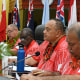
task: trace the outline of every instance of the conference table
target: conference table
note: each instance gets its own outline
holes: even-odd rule
[[[9,66],[9,68],[8,68],[8,75],[6,75],[6,77],[8,77],[8,78],[6,78],[6,80],[16,80],[16,73],[20,77],[22,74],[29,74],[32,70],[37,69],[37,67],[31,67],[31,66],[25,65],[25,67],[24,67],[24,72],[17,72],[17,66]],[[5,80],[4,78],[5,78],[5,76],[2,73],[0,73],[0,80]],[[1,65],[2,65],[2,60],[0,60],[0,64],[1,64],[0,66],[0,71],[2,69],[2,66]],[[12,67],[12,70],[10,71],[11,67]],[[9,71],[10,71],[10,72]]]
[[[33,67],[26,65],[25,64],[24,71],[25,72],[17,72],[17,66],[13,65],[13,66],[9,66],[8,69],[8,75],[5,77],[11,78],[11,80],[16,80],[15,77],[16,79],[16,75],[17,73],[20,77],[22,74],[29,74],[32,70],[37,69],[37,67]],[[1,60],[5,60],[6,62],[4,63],[9,63],[8,62],[7,60],[9,59],[5,58],[4,59],[0,60],[0,71],[2,68],[2,63],[3,61]],[[10,59],[15,58],[16,58],[16,56],[10,56],[7,58],[12,58]],[[0,77],[4,77],[5,76],[1,73],[0,72]],[[12,67],[12,69],[10,68]],[[0,80],[2,80],[1,78]],[[9,78],[8,80],[10,80]],[[7,65],[8,65],[9,64],[7,64]],[[4,67],[5,67],[5,66],[4,65]],[[5,72],[5,71],[4,70],[4,72]],[[3,80],[4,80],[4,79],[3,78]],[[6,78],[6,80],[7,80],[7,79]]]

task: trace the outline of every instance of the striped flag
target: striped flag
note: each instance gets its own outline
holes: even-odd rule
[[[7,27],[6,18],[6,5],[5,1],[7,0],[3,0],[2,9],[1,19],[0,28],[0,42],[6,40],[6,25]]]
[[[19,29],[20,29],[20,25],[19,12],[19,0],[16,0],[15,3],[14,11],[13,16],[13,24],[16,24],[18,28]]]
[[[63,23],[65,27],[65,23],[64,14],[64,4],[63,0],[58,0],[57,9],[56,14],[56,18],[61,20]]]
[[[43,13],[42,22],[43,25],[47,23],[49,20],[49,4],[48,0],[45,0]]]
[[[70,7],[69,14],[68,27],[72,24],[73,24],[77,22],[77,18],[76,5],[76,0],[71,0],[70,3]]]
[[[27,23],[27,27],[31,28],[34,34],[34,28],[33,15],[33,0],[29,0],[29,5],[28,18]]]

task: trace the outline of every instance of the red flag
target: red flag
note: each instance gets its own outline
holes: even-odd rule
[[[76,5],[76,0],[71,0],[70,3],[70,7],[69,14],[68,27],[72,24],[77,22],[77,18]]]
[[[6,40],[6,7],[5,0],[3,0],[2,9],[1,19],[0,30],[0,41],[2,41]]]

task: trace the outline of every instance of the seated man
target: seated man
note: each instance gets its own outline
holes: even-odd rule
[[[63,29],[64,25],[63,24],[60,20],[56,19],[52,19],[54,20],[50,20],[45,26],[45,29],[43,33],[44,33],[44,40],[47,40],[45,41],[41,44],[39,49],[41,54],[40,53],[40,57],[33,57],[26,60],[25,63],[28,65],[33,65],[37,63],[39,63],[38,68],[39,69],[41,69],[54,72],[54,71],[59,69],[62,65],[62,64],[68,60],[69,52],[67,48],[67,44]],[[57,64],[56,63],[56,68],[55,65],[55,59],[56,61],[59,60],[61,61]]]
[[[25,53],[25,57],[33,55],[38,51],[39,51],[39,45],[38,44],[34,39],[32,30],[29,28],[25,28],[21,30],[20,37],[21,42],[25,47],[24,46]],[[9,62],[18,61],[15,59],[9,59]],[[15,47],[15,49],[19,50],[18,49],[18,48]]]
[[[39,77],[31,76],[30,74],[28,75],[23,75],[21,76],[21,80],[80,80],[80,76],[77,75],[80,75],[80,49],[79,51],[80,47],[80,22],[77,23],[72,25],[68,28],[68,29],[66,33],[66,39],[68,43],[68,47],[69,51],[71,54],[69,60],[65,63],[64,63],[59,71],[60,72],[51,72],[46,71],[46,72],[47,75],[50,74],[55,75],[53,76],[47,76],[45,75],[44,77]],[[41,73],[45,74],[43,73],[45,73],[45,71]],[[57,77],[56,75],[58,73]],[[34,71],[33,74],[34,76]],[[64,76],[61,76],[62,75]]]
[[[7,44],[11,47],[9,48],[13,48],[17,40],[19,39],[20,35],[20,34],[16,25],[15,24],[12,24],[8,25],[8,26],[6,30],[7,38]]]
[[[17,41],[20,42],[20,40],[18,40],[20,36],[20,34],[16,25],[15,24],[11,24],[9,25],[8,26],[6,30],[7,38],[7,43],[9,47],[10,47],[12,52],[16,54],[17,54],[17,50],[16,49],[12,49],[18,44],[16,43]]]
[[[38,44],[34,39],[32,30],[29,28],[25,28],[21,30],[20,37],[21,43],[25,46],[24,50],[25,48],[25,57],[27,57],[27,56],[35,54],[35,52],[39,51],[39,45]]]

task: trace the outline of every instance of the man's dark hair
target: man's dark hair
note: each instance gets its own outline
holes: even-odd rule
[[[28,36],[32,36],[30,37],[34,38],[33,35],[33,31],[29,28],[25,28],[20,31],[23,32],[26,34],[26,38]]]
[[[64,25],[62,21],[58,19],[51,19],[54,20],[56,23],[56,28],[57,30],[61,30],[62,33],[64,33]]]

